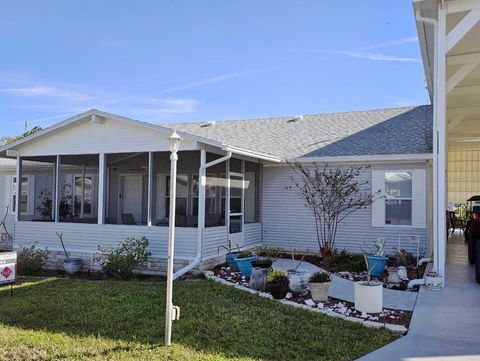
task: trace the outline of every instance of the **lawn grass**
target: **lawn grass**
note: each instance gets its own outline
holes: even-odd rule
[[[269,360],[273,361],[310,360],[351,360],[394,340],[395,336],[384,330],[369,329],[358,324],[288,306],[209,281],[176,282],[174,288],[174,304],[181,307],[181,319],[174,323],[173,339],[174,345],[169,348],[163,347],[165,301],[165,285],[150,282],[94,281],[52,278],[35,279],[23,278],[11,298],[9,288],[0,288],[0,360],[104,360],[204,360],[212,361],[235,360]]]

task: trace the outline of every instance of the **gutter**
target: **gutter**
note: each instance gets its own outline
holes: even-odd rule
[[[174,280],[181,276],[190,271],[199,264],[202,258],[202,245],[203,233],[205,221],[205,209],[203,215],[199,217],[197,231],[197,247],[196,256],[194,260],[188,265],[179,270],[173,274],[173,280]],[[221,163],[230,159],[232,155],[232,151],[227,151],[227,154],[225,156],[205,164],[206,152],[203,148],[202,153],[201,165],[199,169],[199,176],[200,182],[203,182],[206,173],[206,169],[217,164]],[[203,187],[199,187],[199,194],[201,188],[205,189],[205,184],[203,184]],[[200,201],[199,202],[199,216],[201,212]],[[203,197],[199,197],[199,201],[201,198],[205,199],[205,194],[203,194]]]

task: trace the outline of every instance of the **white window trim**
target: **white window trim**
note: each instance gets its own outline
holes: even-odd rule
[[[198,192],[195,196],[194,189],[194,181],[195,177],[199,177],[198,173],[194,173],[192,174],[191,185],[191,192],[192,196],[191,207],[191,213],[193,216],[194,199],[198,199],[199,195]],[[217,206],[218,188],[218,184],[213,187],[215,190],[215,195],[214,197],[208,196],[207,188],[210,187],[206,185],[205,195],[205,199],[214,199],[214,213],[218,212],[217,211]],[[218,174],[214,173],[208,173],[207,175],[206,173],[206,178],[212,178],[216,179]]]
[[[35,175],[22,175],[22,179],[27,177],[27,212],[20,212],[21,215],[33,216],[35,213]],[[14,211],[14,202],[13,200],[16,195],[17,190],[14,184],[14,180],[16,179],[16,175],[12,175],[9,179],[10,188],[9,189],[9,196],[10,214],[15,215],[17,210]]]
[[[157,197],[156,216],[157,220],[160,219],[166,218],[166,208],[167,200],[171,197],[167,194],[166,190],[167,182],[167,178],[171,175],[164,173],[158,173],[157,176]],[[187,208],[187,215],[189,214],[189,210],[191,207],[191,201],[189,196],[191,185],[191,181],[188,173],[178,173],[177,177],[183,176],[187,177],[187,197],[179,197],[177,194],[177,198],[187,198],[186,210]]]
[[[372,227],[377,228],[419,228],[424,229],[426,228],[427,196],[426,186],[427,178],[425,169],[384,169],[380,170],[372,170],[372,192],[380,191],[380,198],[376,199],[372,205]],[[385,198],[385,172],[411,172],[412,176],[412,198]],[[386,199],[393,199],[397,200],[407,199],[412,201],[412,225],[402,225],[386,224],[385,203]]]
[[[91,178],[92,183],[91,194],[92,201],[91,208],[91,213],[85,213],[84,211],[84,216],[93,217],[96,213],[96,206],[97,202],[96,191],[95,184],[96,186],[96,174],[94,173],[85,173],[85,178]],[[72,191],[73,197],[77,196],[76,192],[75,179],[78,178],[82,178],[82,174],[80,173],[76,173],[72,175]],[[78,195],[81,199],[81,195],[82,194]]]

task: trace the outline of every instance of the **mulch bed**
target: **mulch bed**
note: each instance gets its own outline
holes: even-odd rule
[[[317,308],[356,318],[383,323],[395,324],[402,325],[408,328],[412,317],[412,312],[388,309],[384,309],[381,314],[369,314],[360,312],[354,309],[354,305],[353,303],[341,300],[331,297],[329,297],[327,302],[316,303],[311,299],[310,290],[303,294],[287,293],[286,300],[295,302]],[[247,287],[249,287],[249,278],[243,276],[238,272],[231,271],[229,267],[225,264],[217,266],[213,270],[215,276],[219,277],[229,282]]]

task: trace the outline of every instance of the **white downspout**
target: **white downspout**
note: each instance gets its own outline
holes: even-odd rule
[[[434,29],[434,59],[433,64],[434,68],[433,85],[433,118],[434,122],[433,131],[433,165],[434,169],[433,174],[433,200],[434,204],[433,211],[434,226],[433,229],[433,254],[434,264],[438,270],[440,260],[439,239],[439,227],[438,223],[440,219],[438,203],[439,177],[438,161],[439,151],[438,118],[439,114],[438,103],[438,48],[437,44],[438,34],[438,23],[437,19],[425,17],[421,16],[420,9],[415,11],[416,20],[420,22],[431,24]]]
[[[208,163],[206,163],[206,152],[203,148],[201,151],[201,164],[199,170],[199,179],[200,183],[199,190],[198,225],[197,232],[197,246],[196,257],[190,264],[186,266],[174,273],[173,278],[174,280],[181,276],[190,271],[200,263],[202,256],[202,246],[203,232],[205,225],[205,195],[206,173],[206,169],[217,164],[221,163],[230,159],[233,154],[229,150],[225,156]]]

